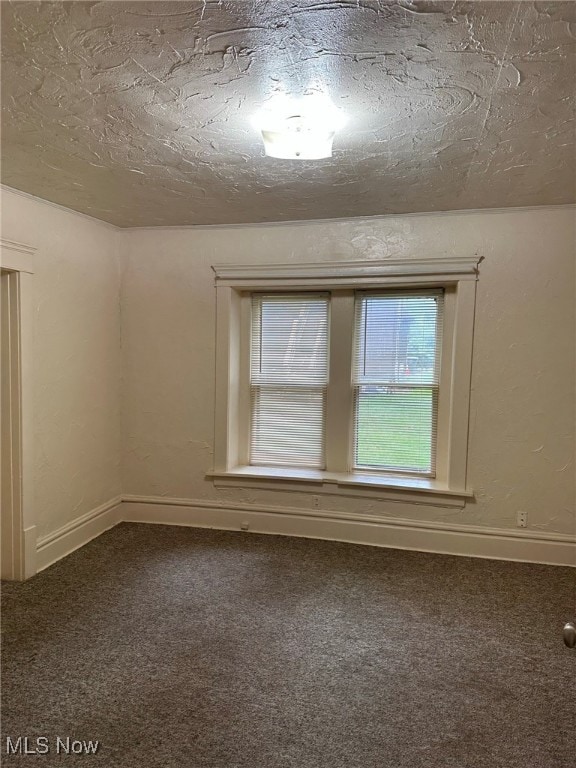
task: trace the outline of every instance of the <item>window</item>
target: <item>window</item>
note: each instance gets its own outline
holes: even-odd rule
[[[435,477],[435,468],[441,352],[443,306],[443,291],[435,289],[427,292],[392,292],[356,296],[355,341],[353,372],[354,396],[354,447],[353,468],[406,473]]]
[[[378,493],[425,495],[432,501],[472,495],[466,485],[466,466],[471,357],[477,260],[433,259],[424,261],[258,267],[215,267],[218,302],[216,457],[212,476],[217,483],[288,489],[307,483],[314,493],[321,492],[368,495]]]
[[[250,363],[250,464],[321,468],[325,467],[325,410],[328,379],[328,321],[329,295],[301,294],[254,294],[252,298]]]

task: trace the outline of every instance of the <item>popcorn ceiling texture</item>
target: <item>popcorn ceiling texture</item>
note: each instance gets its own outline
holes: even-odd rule
[[[421,0],[281,0],[263,2],[197,1],[187,2],[2,2],[3,183],[123,227],[278,221],[359,216],[409,212],[569,203],[575,200],[573,161],[576,4],[567,2],[432,2]],[[336,139],[333,159],[296,163],[264,158],[260,138],[249,119],[281,86],[296,97],[322,85],[351,121]]]

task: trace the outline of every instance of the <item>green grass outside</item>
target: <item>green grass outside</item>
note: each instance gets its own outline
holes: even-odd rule
[[[368,466],[385,469],[401,469],[409,471],[429,472],[431,468],[431,431],[433,408],[433,397],[430,390],[410,390],[412,391],[380,392],[362,394],[359,401],[358,418],[357,465]],[[387,435],[393,435],[392,439],[388,439]]]

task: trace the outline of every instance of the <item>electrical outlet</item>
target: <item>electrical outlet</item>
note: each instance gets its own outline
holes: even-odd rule
[[[313,496],[313,508],[315,509],[319,509],[320,505],[320,503],[319,496]]]
[[[528,513],[523,511],[518,511],[517,514],[517,526],[521,528],[526,528],[528,523]]]
[[[243,531],[248,531],[249,529],[249,525],[248,521],[242,521],[240,528]]]

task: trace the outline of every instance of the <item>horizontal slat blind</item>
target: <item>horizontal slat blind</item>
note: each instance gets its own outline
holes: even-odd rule
[[[251,412],[250,463],[254,465],[287,466],[317,468],[324,468],[325,401],[328,378],[328,328],[329,294],[252,294],[252,306],[250,368]]]
[[[443,309],[443,293],[440,289],[426,292],[357,293],[355,316],[355,341],[353,380],[355,394],[354,468],[398,472],[434,476]]]

